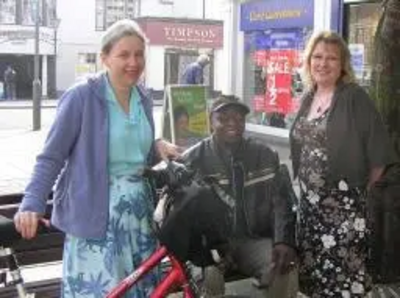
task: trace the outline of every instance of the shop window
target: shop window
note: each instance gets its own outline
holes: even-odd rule
[[[96,16],[96,31],[102,31],[104,30],[118,20],[126,18],[131,19],[135,18],[135,6],[136,0],[96,0],[95,14]]]
[[[370,84],[372,68],[374,38],[377,27],[382,11],[381,3],[359,3],[357,4],[347,4],[345,10],[345,33],[352,56],[352,65],[357,79],[362,86],[368,87]]]
[[[302,52],[304,48],[304,43],[311,31],[308,29],[288,29],[283,30],[253,31],[245,34],[244,92],[244,100],[251,108],[251,113],[249,117],[249,122],[256,124],[281,128],[286,129],[290,128],[300,104],[300,98],[303,88],[300,76],[301,58]]]
[[[24,0],[22,1],[21,14],[21,24],[24,25],[34,25],[35,23],[36,16],[35,13],[35,1],[31,0]]]
[[[172,49],[168,49],[165,55],[165,63],[164,84],[179,84],[184,72],[188,65],[196,61],[201,52],[194,50]],[[210,64],[204,68],[204,85],[209,86],[211,92],[213,89],[213,84],[214,78],[213,69],[214,67],[213,62],[214,58],[212,52],[207,52],[210,58]]]
[[[15,24],[16,22],[16,0],[0,0],[0,24]]]
[[[97,72],[97,54],[95,53],[79,53],[78,56],[78,62],[75,67],[75,76],[78,80],[81,78],[86,76]]]

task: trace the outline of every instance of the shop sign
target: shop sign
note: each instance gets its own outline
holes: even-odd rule
[[[241,12],[240,29],[243,31],[263,30],[275,28],[297,28],[313,26],[314,12],[314,1],[310,0],[271,0],[267,1],[258,1],[241,4]]]
[[[26,28],[22,29],[16,29],[18,30],[12,29],[6,29],[0,30],[0,43],[11,42],[19,42],[17,41],[25,42],[30,39],[34,41],[35,35],[34,29],[29,29],[31,28],[25,29]],[[46,42],[48,43],[52,43],[54,42],[54,38],[52,33],[50,32],[44,32],[42,29],[39,33],[39,37],[40,41]]]
[[[205,24],[185,23],[177,22],[149,21],[144,24],[143,28],[151,44],[156,45],[161,45],[185,47],[221,48],[223,45],[223,24]]]

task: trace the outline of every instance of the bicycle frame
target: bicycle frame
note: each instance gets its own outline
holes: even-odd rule
[[[184,266],[172,255],[168,251],[165,246],[161,246],[134,271],[107,294],[106,298],[120,298],[150,271],[155,267],[160,264],[162,260],[166,257],[171,261],[171,267],[160,282],[155,288],[150,297],[151,298],[162,298],[168,295],[174,287],[179,286],[183,292],[184,298],[195,298],[195,294],[189,280]]]

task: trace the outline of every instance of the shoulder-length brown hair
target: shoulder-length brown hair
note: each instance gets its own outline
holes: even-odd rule
[[[311,75],[310,69],[311,57],[317,44],[321,42],[337,46],[339,50],[340,54],[342,72],[340,77],[337,81],[342,81],[347,83],[355,81],[355,77],[353,69],[351,63],[351,55],[347,44],[342,37],[338,34],[334,32],[330,31],[322,31],[315,34],[310,38],[306,46],[304,54],[304,58],[303,71],[302,76],[305,87],[311,90],[315,87],[315,83]]]

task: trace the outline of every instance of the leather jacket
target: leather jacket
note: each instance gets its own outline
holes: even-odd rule
[[[225,192],[234,198],[235,208],[243,208],[243,217],[241,221],[233,220],[232,225],[242,225],[233,227],[245,232],[245,237],[264,237],[273,238],[275,244],[282,243],[295,247],[295,214],[292,209],[296,199],[291,183],[287,167],[280,165],[278,155],[268,147],[250,138],[244,139],[233,155],[229,151],[224,151],[219,147],[212,136],[202,141],[183,154],[182,161],[190,168],[204,177],[212,177]],[[234,166],[238,165],[244,170],[241,205],[237,204],[237,192],[238,188],[233,181]]]

